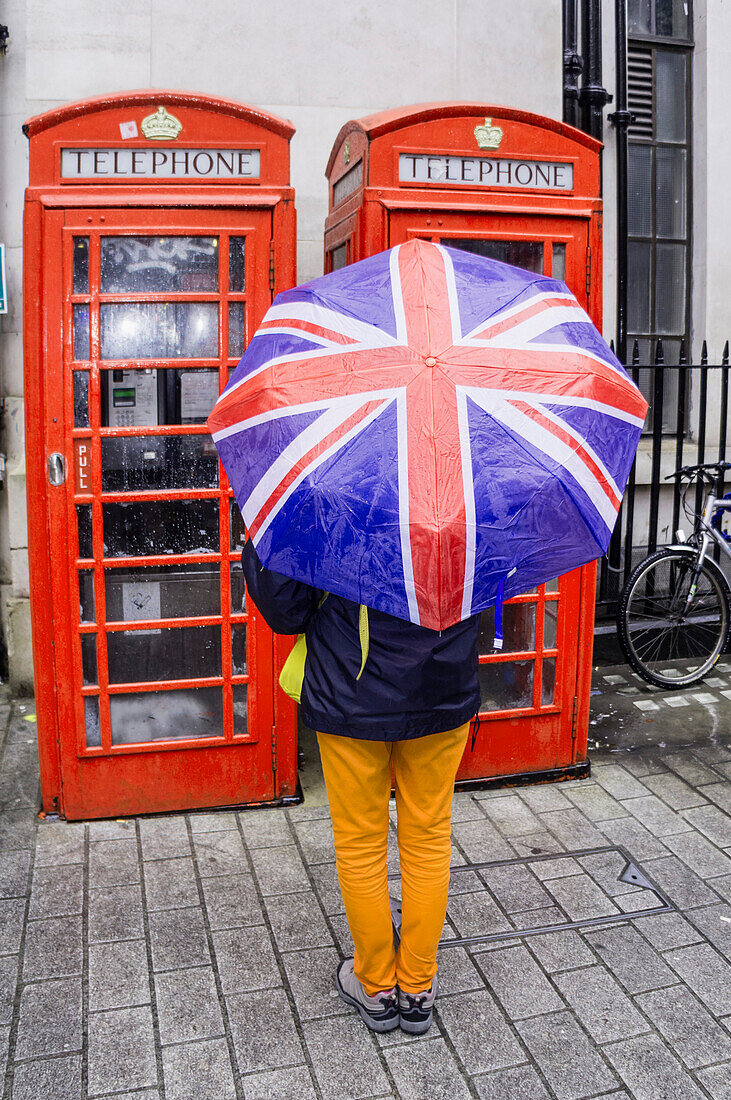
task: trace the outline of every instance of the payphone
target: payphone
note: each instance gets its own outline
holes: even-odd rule
[[[204,421],[275,293],[295,283],[295,218],[289,171],[290,123],[252,108],[204,96],[156,91],[105,97],[47,112],[25,124],[30,143],[30,177],[25,216],[25,346],[31,600],[43,805],[69,819],[279,801],[296,795],[296,731],[294,706],[273,689],[286,649],[246,600],[240,557],[244,536],[241,518]]]
[[[325,271],[330,271],[418,237],[478,254],[565,281],[597,326],[601,328],[601,254],[600,142],[558,121],[522,111],[479,103],[436,103],[391,110],[345,123],[335,141],[326,170],[329,187],[329,209],[325,229]],[[483,612],[479,644],[481,709],[458,774],[458,781],[501,784],[576,776],[588,773],[587,742],[594,605],[595,565],[585,566],[507,602],[504,609],[502,650],[494,650],[494,610]]]

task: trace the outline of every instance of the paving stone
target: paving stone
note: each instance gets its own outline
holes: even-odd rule
[[[676,977],[663,960],[640,935],[635,928],[628,925],[619,925],[585,933],[585,938],[624,987],[632,994],[671,985],[676,982]]]
[[[701,938],[696,930],[677,912],[658,914],[636,919],[633,924],[658,951],[664,951],[699,942]]]
[[[83,866],[77,864],[65,865],[55,866],[35,866],[32,879],[31,894],[28,915],[31,919],[37,918],[74,915],[82,913],[83,889]]]
[[[714,890],[724,898],[729,901],[731,901],[731,874],[714,878],[712,884]]]
[[[731,814],[731,784],[725,781],[699,787],[698,793],[709,799],[718,805],[726,814]]]
[[[552,880],[546,883],[548,889],[572,921],[598,917],[616,915],[618,910],[612,899],[607,896],[587,874]]]
[[[616,849],[579,858],[578,862],[583,869],[589,873],[592,878],[606,894],[613,898],[634,892],[644,894],[643,890],[638,891],[636,887],[631,884],[620,880],[620,876],[624,870],[626,863],[625,856]]]
[[[303,1030],[313,1069],[324,1100],[349,1100],[390,1092],[390,1087],[370,1035],[357,1014],[352,1014],[311,1021],[305,1024]],[[403,1093],[404,1099],[411,1094]]]
[[[488,986],[499,1000],[510,1018],[518,1019],[537,1014],[558,1011],[566,1007],[534,959],[523,945],[475,955],[475,961],[487,980]]]
[[[607,820],[626,817],[627,813],[623,806],[598,785],[588,785],[566,791],[567,796],[575,806],[580,811],[593,822],[601,822]]]
[[[12,1021],[13,1009],[18,977],[19,960],[17,956],[6,956],[0,959],[0,1025],[9,1025]]]
[[[668,989],[639,995],[635,1002],[649,1018],[654,1026],[667,1041],[675,1053],[691,1068],[695,1068],[717,1062],[731,1059],[731,1036],[701,1005],[686,986],[680,985]]]
[[[526,939],[526,944],[537,957],[541,965],[548,973],[552,973],[580,966],[590,965],[597,960],[585,942],[576,931],[568,929],[561,931],[531,936]]]
[[[396,1084],[400,1100],[422,1100],[426,1097],[448,1097],[452,1100],[466,1100],[471,1094],[449,1050],[443,1040],[434,1038],[425,1042],[393,1047],[385,1051],[385,1057]],[[359,1095],[354,1092],[347,1095]]]
[[[260,889],[264,896],[301,890],[312,889],[297,848],[293,845],[279,847],[255,849],[251,851],[251,858]]]
[[[25,981],[61,977],[80,974],[82,969],[82,917],[74,916],[28,922],[26,929],[23,975]]]
[[[485,819],[456,823],[452,829],[453,839],[462,851],[468,862],[480,863],[500,859],[508,859],[513,858],[515,853],[508,842],[500,834],[491,822]]]
[[[648,859],[668,854],[668,850],[664,843],[657,838],[638,821],[633,818],[621,818],[602,823],[602,829],[606,837],[613,843],[621,845],[636,860]]]
[[[140,834],[143,860],[152,860],[190,856],[191,851],[186,819],[183,815],[165,817],[143,818],[139,820]]]
[[[156,911],[150,913],[148,918],[153,970],[167,970],[198,965],[210,965],[210,957],[202,913],[200,907],[184,909]]]
[[[335,864],[319,864],[311,868],[311,874],[316,891],[323,905],[325,911],[328,915],[345,912]],[[449,890],[453,890],[454,881],[465,877],[461,875],[453,875]]]
[[[579,810],[575,808],[540,814],[540,818],[543,824],[570,850],[602,846],[606,843],[604,836]]]
[[[648,1030],[648,1025],[608,971],[603,966],[592,966],[585,969],[576,970],[556,976],[554,980],[576,1015],[598,1044],[642,1034]]]
[[[670,753],[663,756],[663,763],[677,774],[691,786],[696,787],[706,783],[711,783],[717,780],[717,775],[712,769],[701,763],[686,752]]]
[[[669,856],[649,862],[646,866],[647,872],[657,885],[675,905],[684,910],[695,906],[708,905],[718,901],[718,896],[704,882],[700,877],[675,856]]]
[[[107,1012],[91,1013],[88,1018],[88,1090],[90,1095],[143,1087],[157,1084],[157,1071],[151,1010],[149,1006],[123,1008]]]
[[[552,905],[552,899],[525,863],[488,868],[480,872],[480,876],[488,886],[502,908],[510,914]]]
[[[542,828],[539,832],[511,838],[510,844],[515,850],[516,856],[523,858],[561,852],[566,848],[559,840],[546,830]]]
[[[236,1091],[228,1047],[225,1039],[215,1039],[163,1048],[162,1053],[166,1100],[225,1100],[236,1100]]]
[[[441,996],[484,989],[484,981],[467,952],[464,948],[455,947],[439,950],[438,957],[439,991]]]
[[[194,835],[194,849],[199,872],[202,878],[248,872],[249,869],[242,841],[238,832],[222,832],[200,833]]]
[[[481,893],[461,894],[449,899],[447,913],[461,935],[465,937],[485,935],[511,930],[511,925],[486,890]]]
[[[305,860],[310,865],[335,861],[335,852],[332,825],[328,818],[314,821],[298,823],[295,827]]]
[[[257,848],[265,848],[285,846],[293,843],[292,831],[286,814],[282,809],[251,810],[240,812],[238,818],[246,844],[250,849]]]
[[[245,1092],[246,1100],[316,1100],[316,1095],[308,1068],[303,1066],[281,1069],[247,1076],[245,1082]]]
[[[232,1035],[240,1072],[244,1073],[265,1071],[305,1061],[304,1055],[287,997],[283,988],[232,995],[226,998]]]
[[[645,797],[628,799],[623,801],[622,805],[646,827],[654,835],[660,838],[687,830],[689,825],[685,818],[674,812],[660,799],[653,794]]]
[[[485,884],[476,872],[467,869],[471,865],[466,865],[465,869],[458,867],[452,867],[450,876],[449,891],[452,896],[462,893],[473,893],[480,892],[485,890]],[[392,894],[396,891],[395,884],[392,890]]]
[[[514,794],[482,802],[482,807],[492,822],[504,836],[511,837],[535,833],[541,829],[540,821],[518,795]]]
[[[152,860],[143,864],[146,900],[148,910],[156,910],[180,908],[197,905],[199,901],[198,891],[192,858],[188,857]]]
[[[216,963],[224,993],[246,992],[281,985],[281,977],[268,932],[262,925],[249,928],[244,935],[238,930],[214,932],[213,938]]]
[[[659,762],[655,757],[652,751],[642,750],[644,751],[634,752],[624,758],[621,766],[629,772],[635,777],[644,778],[645,775],[661,773],[665,771],[664,765]]]
[[[516,793],[524,801],[533,812],[537,813],[570,808],[571,804],[564,793],[554,784],[539,784],[523,788]]]
[[[340,998],[335,987],[334,976],[341,959],[335,947],[320,948],[286,953],[282,959],[300,1020],[306,1020],[348,1012],[348,1007]],[[440,989],[444,989],[440,962]],[[447,955],[454,952],[443,952]]]
[[[280,951],[297,950],[302,948],[328,946],[332,944],[332,937],[327,927],[315,894],[302,892],[295,894],[267,897],[266,906],[276,943]]]
[[[17,1064],[14,1068],[12,1095],[12,1100],[38,1100],[43,1097],[53,1100],[82,1100],[82,1064],[80,1055],[70,1056]]]
[[[82,1008],[81,978],[69,978],[32,984],[24,987],[21,998],[19,1023],[15,1055],[17,1060],[81,1050],[82,1032],[81,1014]]]
[[[727,959],[731,962],[731,907],[723,902],[706,908],[695,910],[687,916],[699,930]]]
[[[480,807],[470,794],[466,792],[457,792],[453,797],[451,807],[451,820],[453,824],[460,822],[471,820],[478,820],[483,819],[484,815]]]
[[[89,841],[132,840],[136,841],[135,819],[128,818],[116,820],[100,820],[89,822]]]
[[[337,944],[343,957],[349,957],[354,955],[354,946],[347,921],[346,916],[344,914],[331,916],[329,920],[336,938]]]
[[[694,831],[666,838],[665,842],[672,852],[676,855],[697,874],[704,878],[731,874],[731,858],[704,837]]]
[[[713,1015],[720,1016],[727,1012],[731,999],[731,967],[710,944],[703,943],[669,952],[664,956],[684,982],[691,988],[710,1010]]]
[[[531,1100],[551,1100],[535,1069],[531,1066],[525,1065],[501,1070],[483,1077],[475,1077],[473,1083],[481,1100]]]
[[[627,1040],[606,1046],[604,1051],[629,1089],[635,1100],[656,1100],[660,1097],[667,1097],[671,1100],[701,1100],[702,1094],[690,1077],[655,1034],[650,1034]]]
[[[645,777],[645,785],[673,810],[682,810],[707,804],[707,799],[679,777],[671,773]]]
[[[142,900],[140,884],[127,886],[111,887],[89,890],[89,910],[88,925],[90,942],[106,942],[125,939],[134,939],[143,936]]]
[[[0,955],[14,954],[19,951],[25,914],[26,903],[24,898],[0,900]]]
[[[561,1012],[520,1021],[516,1026],[527,1047],[559,1100],[577,1100],[607,1091],[619,1083],[569,1012]]]
[[[263,915],[252,876],[247,873],[216,878],[207,878],[202,880],[206,909],[211,929],[222,929],[240,927],[263,923]]]
[[[155,984],[161,1043],[165,1044],[189,1041],[223,1035],[223,1021],[213,971],[210,967],[173,971],[155,975]]]
[[[26,851],[14,851],[12,852],[0,852],[0,898],[24,897],[28,889],[28,880],[30,864],[30,853]]]
[[[224,831],[234,831],[238,830],[237,816],[234,811],[221,811],[190,813],[187,816],[192,833]]]
[[[705,1087],[714,1100],[731,1100],[731,1064],[716,1066],[701,1070],[695,1075],[701,1084]]]
[[[83,824],[43,821],[38,824],[36,835],[35,866],[57,866],[62,864],[83,863],[85,856],[85,828]]]
[[[150,1002],[147,950],[143,940],[90,944],[88,956],[88,981],[89,1011],[95,1011],[146,1004]]]
[[[648,792],[647,787],[632,776],[628,770],[620,765],[596,765],[592,764],[592,777],[598,785],[602,787],[609,795],[616,799],[622,799],[645,796]]]
[[[136,840],[102,840],[89,843],[89,887],[93,888],[138,883],[140,879],[137,844]]]
[[[10,1026],[4,1026],[0,1028],[0,1081],[4,1081],[9,1052]]]
[[[731,846],[731,817],[716,806],[705,806],[689,810],[684,812],[684,817],[691,825],[702,833],[713,843],[722,848]]]
[[[567,855],[552,859],[538,860],[529,864],[532,871],[542,882],[557,878],[580,874],[581,868],[574,858]]]

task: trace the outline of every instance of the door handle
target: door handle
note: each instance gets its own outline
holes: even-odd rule
[[[64,456],[60,452],[55,452],[48,456],[48,479],[50,484],[54,486],[59,486],[64,484],[66,475]]]

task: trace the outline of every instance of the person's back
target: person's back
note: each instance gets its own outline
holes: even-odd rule
[[[263,568],[251,543],[247,542],[242,558],[249,595],[275,633],[306,634],[307,650],[301,693],[301,718],[317,732],[333,825],[339,880],[356,956],[341,963],[335,980],[340,994],[373,1030],[386,1031],[399,1026],[410,1033],[422,1033],[429,1028],[436,991],[436,951],[446,912],[450,856],[451,798],[472,715],[479,709],[477,642],[480,616],[474,616],[443,631],[432,631],[371,609],[367,613],[367,642],[364,646],[360,606]],[[386,865],[389,799],[393,774],[395,788],[402,883],[402,921],[398,946],[392,923]]]

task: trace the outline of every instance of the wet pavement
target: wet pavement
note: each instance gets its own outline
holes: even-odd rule
[[[492,1100],[683,1100],[731,1098],[731,662],[724,662],[701,687],[680,693],[651,690],[621,665],[595,669],[590,732],[591,778],[582,781],[457,794],[454,801],[452,885],[440,961],[441,995],[433,1028],[424,1038],[372,1035],[334,993],[333,973],[339,959],[352,951],[337,885],[331,831],[311,744],[305,746],[305,805],[285,810],[204,812],[83,824],[37,819],[38,782],[33,702],[0,697],[0,1066],[5,1067],[3,1100],[221,1100],[488,1097]],[[398,874],[395,848],[389,869]]]

